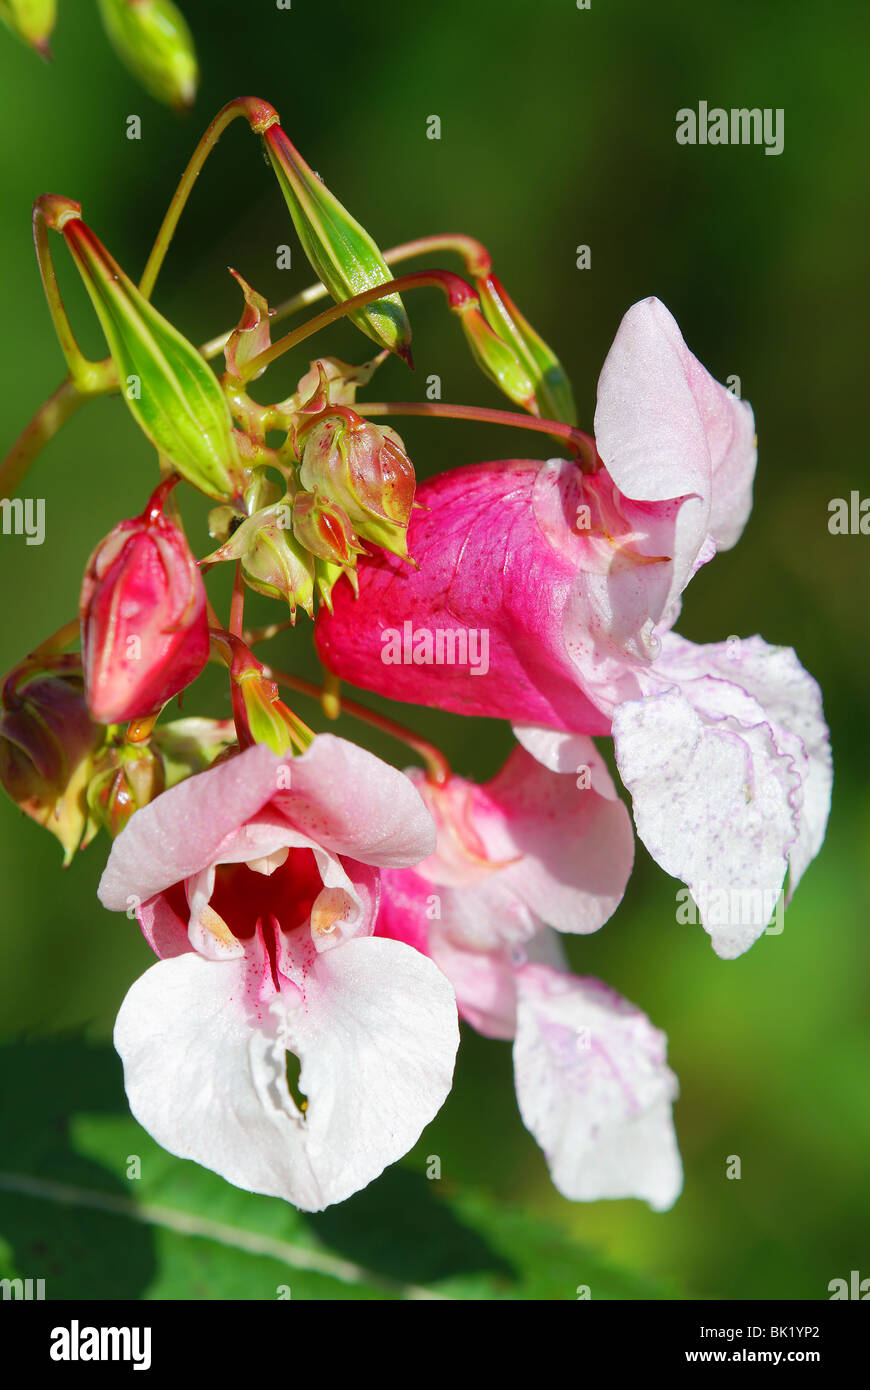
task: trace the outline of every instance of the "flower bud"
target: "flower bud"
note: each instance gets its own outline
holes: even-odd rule
[[[282,190],[304,251],[315,273],[336,301],[340,302],[391,280],[393,276],[372,238],[350,215],[301,156],[280,126],[274,123],[262,133],[266,149]],[[379,346],[410,360],[410,324],[399,294],[391,294],[347,315],[349,319]]]
[[[0,695],[0,783],[21,810],[56,836],[64,850],[64,863],[69,864],[90,823],[85,793],[93,768],[93,758],[104,737],[104,731],[91,720],[85,698],[81,662],[78,655],[58,655],[39,661],[30,657],[6,677]]]
[[[495,276],[489,273],[475,282],[485,318],[494,332],[513,348],[523,367],[529,375],[534,387],[536,414],[576,426],[577,414],[570,382],[561,363],[552,350],[522,315]]]
[[[310,492],[303,491],[296,494],[293,500],[292,521],[293,531],[300,544],[315,556],[335,564],[353,567],[356,562],[356,555],[361,553],[361,548],[346,512],[338,504]]]
[[[392,430],[377,427],[346,407],[313,424],[305,436],[300,477],[303,487],[326,495],[341,506],[360,536],[403,558],[407,557],[406,531],[413,503],[416,480],[413,466],[398,436]]]
[[[122,395],[140,428],[183,478],[196,488],[219,501],[229,501],[243,493],[246,475],[239,459],[229,407],[215,374],[194,346],[143,297],[80,216],[79,204],[51,195],[41,200],[47,223],[62,232],[99,317],[119,378]]]
[[[230,671],[234,691],[233,704],[237,725],[252,743],[264,743],[276,753],[282,754],[304,750],[313,738],[312,732],[289,708],[280,698],[278,686],[245,645],[235,638]]]
[[[193,104],[198,84],[198,66],[192,37],[184,17],[172,0],[99,0],[100,11],[106,31],[119,57],[132,74],[153,97],[177,109],[185,109]]]
[[[152,736],[152,746],[158,747],[163,766],[167,789],[194,774],[207,769],[236,742],[235,725],[231,719],[218,720],[202,717],[186,717],[155,726]]]
[[[126,743],[120,747],[110,747],[106,749],[87,787],[86,800],[93,822],[103,825],[114,839],[124,828],[134,812],[154,800],[165,788],[165,776],[162,761],[158,752],[149,746]]]
[[[88,703],[94,718],[104,724],[125,722],[153,714],[200,673],[209,657],[209,640],[205,589],[196,563],[180,530],[163,514],[162,505],[170,484],[161,484],[141,516],[120,522],[94,551],[87,566],[80,599],[82,646]]]
[[[230,272],[241,288],[245,299],[245,308],[237,328],[232,331],[224,349],[227,371],[243,383],[261,376],[264,368],[251,375],[247,368],[250,361],[270,346],[271,340],[269,321],[272,313],[265,298],[257,292],[231,267]]]
[[[298,604],[313,618],[314,576],[314,558],[297,542],[292,529],[292,499],[288,496],[281,501],[254,513],[237,528],[225,544],[206,559],[210,561],[240,560],[243,575],[249,587],[267,596],[281,598],[287,602],[294,622]]]
[[[534,414],[538,414],[534,386],[528,372],[512,347],[491,328],[474,299],[468,299],[457,305],[454,310],[459,316],[465,336],[475,360],[482,370],[511,401]]]
[[[0,17],[12,31],[33,47],[44,57],[50,57],[49,40],[56,22],[56,0],[0,0]]]

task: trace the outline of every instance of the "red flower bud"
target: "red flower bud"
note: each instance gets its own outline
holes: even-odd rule
[[[141,516],[120,522],[94,551],[86,570],[80,600],[83,660],[88,702],[94,718],[103,724],[118,723],[151,715],[199,674],[208,659],[209,643],[205,589],[195,561],[180,529],[163,514],[162,506],[171,483],[160,485]]]

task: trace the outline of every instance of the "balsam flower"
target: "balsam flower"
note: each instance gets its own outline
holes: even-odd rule
[[[709,930],[711,895],[731,903],[713,936],[720,955],[737,955],[764,931],[788,868],[791,891],[823,840],[831,787],[830,754],[818,687],[792,654],[756,639],[699,649],[670,636],[686,586],[698,568],[738,539],[750,510],[756,447],[751,410],[714,381],[687,349],[672,318],[657,300],[647,300],[627,312],[601,373],[596,414],[596,444],[604,466],[593,474],[566,460],[501,462],[457,469],[421,485],[407,537],[415,568],[392,556],[369,556],[358,566],[359,602],[339,585],[332,615],[321,614],[317,631],[321,657],[344,679],[394,697],[572,734],[614,734],[618,767],[632,794],[637,830],[657,862],[690,886]],[[489,631],[489,668],[472,682],[455,665],[386,666],[381,659],[385,613],[392,625]],[[527,746],[545,747],[552,737],[519,733]]]
[[[409,1149],[448,1095],[458,1037],[454,993],[438,968],[404,944],[374,937],[382,869],[407,867],[433,851],[435,828],[419,796],[406,777],[363,750],[330,735],[321,735],[302,756],[281,758],[260,744],[179,784],[137,813],[115,842],[99,890],[110,910],[136,909],[144,934],[161,959],[130,989],[116,1021],[115,1042],[124,1064],[126,1090],[134,1116],[166,1149],[211,1168],[239,1187],[287,1199],[306,1211],[346,1199]],[[287,1053],[300,1059],[299,1088],[306,1102],[295,1100],[287,1080]]]
[[[568,974],[556,931],[581,934],[597,930],[618,906],[632,865],[633,841],[629,817],[591,740],[585,739],[574,748],[578,761],[568,774],[554,773],[517,748],[500,774],[483,788],[454,776],[442,788],[427,784],[411,773],[439,827],[436,853],[412,869],[386,871],[378,932],[416,947],[439,964],[455,988],[461,1016],[486,1036],[513,1040],[517,1099],[524,1122],[543,1148],[556,1186],[566,1197],[583,1200],[636,1195],[660,1210],[672,1204],[681,1188],[681,1168],[670,1112],[678,1087],[665,1062],[665,1040],[640,1011],[598,981]]]

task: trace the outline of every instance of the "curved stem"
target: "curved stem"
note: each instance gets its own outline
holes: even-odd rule
[[[479,305],[479,300],[471,287],[459,275],[439,269],[412,273],[370,288],[322,312],[251,359],[248,366],[252,376],[307,339],[355,310],[386,296],[413,288],[434,287],[446,294],[450,309],[460,312],[471,304]]]
[[[449,764],[443,753],[433,745],[397,722],[349,699],[341,698],[341,710],[400,741],[417,753],[424,763],[428,780],[437,784],[444,784],[452,774]],[[306,695],[320,703],[322,695],[321,688],[313,682],[266,665],[265,670],[279,684]]]
[[[0,465],[0,497],[12,497],[26,476],[31,465],[41,450],[54,436],[65,422],[72,417],[88,397],[78,389],[71,379],[67,378],[41,406],[19,436]]]
[[[78,346],[60,293],[50,249],[46,213],[47,207],[54,202],[62,202],[50,197],[37,199],[33,206],[32,221],[34,244],[41,278],[49,309],[55,329],[71,378],[76,385],[87,384],[98,364],[87,359]],[[62,213],[55,230],[61,231],[63,224]]]
[[[431,402],[356,402],[354,409],[359,415],[374,417],[392,415],[419,416],[464,419],[542,432],[566,442],[579,459],[584,472],[596,472],[602,466],[593,437],[576,428],[557,421],[542,419],[515,412],[500,411],[496,409]]]
[[[245,117],[254,133],[260,133],[279,120],[277,112],[267,103],[255,98],[243,97],[229,102],[211,122],[197,146],[180,180],[159,230],[139,284],[139,290],[146,299],[150,297],[181,215],[194,185],[209,155],[227,126],[238,117]]]
[[[414,257],[442,250],[453,251],[462,256],[468,275],[477,276],[488,274],[492,260],[482,243],[462,234],[443,234],[422,238],[395,246],[383,253],[383,258],[389,266]],[[321,282],[316,282],[275,306],[269,321],[274,324],[327,297],[329,293]],[[208,361],[222,352],[234,329],[230,329],[203,344],[198,350]]]

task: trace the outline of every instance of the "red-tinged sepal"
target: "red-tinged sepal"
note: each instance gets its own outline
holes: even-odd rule
[[[230,375],[244,383],[259,378],[265,368],[250,373],[248,363],[271,345],[271,339],[269,320],[273,313],[268,306],[267,300],[250,286],[238,272],[230,267],[230,272],[238,283],[244,296],[245,307],[238,325],[231,334],[224,349],[227,370]]]

